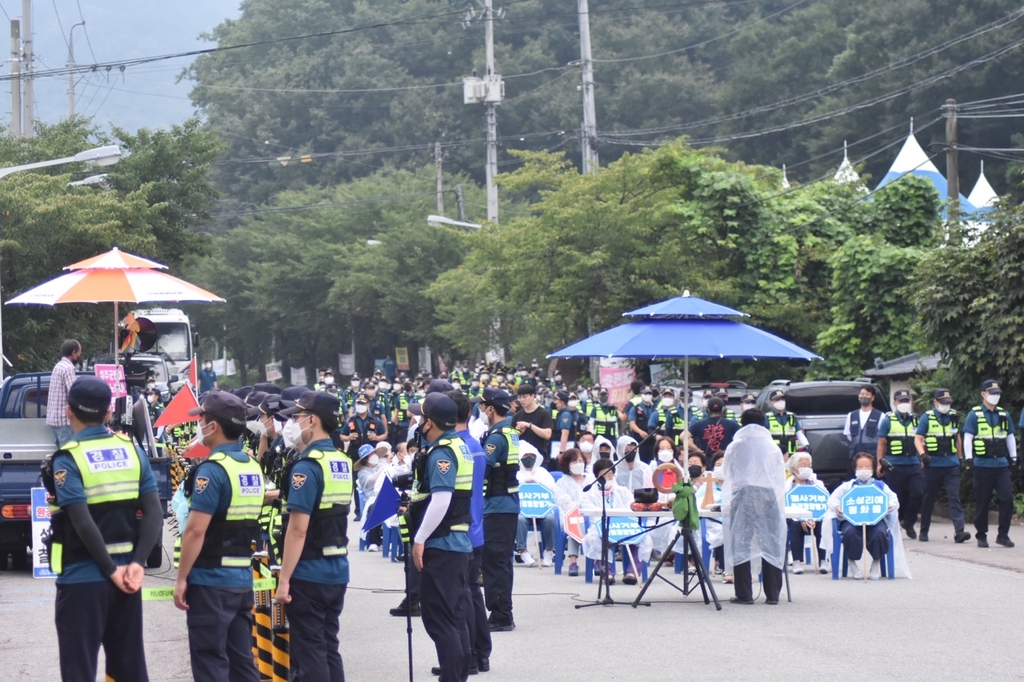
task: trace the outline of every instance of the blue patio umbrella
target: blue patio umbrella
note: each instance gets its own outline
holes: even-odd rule
[[[789,359],[812,360],[821,358],[817,355],[768,332],[728,318],[747,315],[741,312],[684,293],[680,296],[629,312],[623,316],[637,318],[630,322],[596,334],[550,354],[553,358],[612,357],[655,359],[684,358],[685,420],[689,421],[689,393],[688,380],[689,358]]]

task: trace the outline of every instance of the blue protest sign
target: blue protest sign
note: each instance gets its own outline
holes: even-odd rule
[[[524,483],[519,485],[520,513],[527,518],[542,518],[549,514],[554,508],[554,499],[553,494],[549,489],[538,483]]]
[[[45,488],[31,488],[31,500],[32,504],[31,517],[33,564],[33,578],[53,578],[57,575],[50,570],[49,561],[49,546],[46,542],[50,534],[50,510],[46,499],[47,493]]]
[[[804,484],[795,486],[786,494],[785,502],[786,506],[801,508],[812,513],[811,520],[820,521],[824,518],[828,506],[829,494],[814,485]]]
[[[615,517],[609,517],[609,541],[614,543],[616,542],[624,544],[633,545],[639,544],[643,537],[644,530],[635,518]],[[596,530],[600,536],[602,530],[601,521],[598,520]]]
[[[887,516],[889,504],[888,493],[874,485],[856,485],[841,498],[841,507],[844,519],[856,526],[874,525]]]

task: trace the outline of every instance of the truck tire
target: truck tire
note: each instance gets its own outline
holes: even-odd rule
[[[146,568],[160,568],[162,565],[164,551],[163,544],[163,532],[161,531],[160,536],[147,559],[146,564]]]

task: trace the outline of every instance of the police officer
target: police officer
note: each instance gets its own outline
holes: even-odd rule
[[[878,449],[878,429],[883,413],[873,406],[874,394],[870,387],[865,386],[860,389],[858,395],[858,401],[861,406],[859,410],[848,413],[844,429],[844,434],[849,441],[849,456],[852,463],[854,455],[864,452],[875,454]]]
[[[662,396],[657,409],[651,411],[648,421],[648,432],[652,431],[669,438],[678,446],[681,442],[687,429],[686,422],[681,406],[677,406],[675,392],[670,387],[662,390]]]
[[[886,483],[898,497],[900,521],[909,538],[916,539],[918,535],[915,528],[925,489],[925,478],[915,443],[919,420],[913,412],[911,391],[903,389],[895,392],[894,399],[896,410],[883,416],[879,423],[878,434],[877,458],[880,463],[877,475],[885,478]],[[883,459],[893,466],[888,472],[884,472],[881,465]]]
[[[399,442],[406,442],[408,436],[409,422],[409,406],[419,401],[419,399],[415,394],[412,383],[407,380],[402,384],[401,391],[395,397],[394,402],[396,407],[393,417],[393,423],[397,426],[394,446]]]
[[[283,410],[282,415],[293,417],[301,429],[300,457],[287,471],[283,491],[286,508],[284,520],[283,560],[275,598],[286,605],[290,629],[291,680],[301,682],[343,682],[344,674],[338,639],[339,621],[349,580],[348,541],[348,517],[353,494],[353,470],[351,458],[334,447],[331,435],[338,427],[340,403],[337,397],[323,392],[308,391],[299,398],[294,407]]]
[[[766,425],[784,457],[788,461],[789,456],[797,450],[798,443],[806,449],[808,445],[807,438],[795,414],[786,411],[787,406],[785,393],[780,390],[775,390],[770,393],[769,398],[771,409],[766,412]]]
[[[656,411],[653,401],[654,394],[652,389],[646,385],[639,388],[639,394],[630,403],[627,415],[627,421],[629,425],[630,434],[640,442],[640,458],[645,463],[650,463],[654,457],[654,439],[648,439],[650,418]]]
[[[503,389],[485,388],[479,407],[480,418],[490,427],[483,440],[487,463],[484,498],[484,542],[481,565],[483,575],[486,606],[490,613],[488,621],[491,631],[510,631],[515,628],[512,604],[513,574],[513,557],[519,512],[518,480],[519,460],[519,434],[511,425],[511,398]]]
[[[974,472],[975,516],[976,539],[979,547],[987,548],[988,514],[993,488],[999,500],[999,517],[996,543],[1005,547],[1015,546],[1007,534],[1014,511],[1013,486],[1009,467],[1017,458],[1014,426],[1009,413],[998,405],[1001,395],[1001,388],[996,380],[988,380],[982,383],[981,391],[983,402],[968,413],[964,423],[964,456],[969,466],[973,463]]]
[[[713,392],[709,389],[703,393],[699,406],[691,408],[690,413],[690,422],[691,424],[707,417],[707,402],[714,397]],[[679,409],[682,409],[682,404]]]
[[[62,681],[67,682],[95,682],[100,645],[105,648],[107,678],[118,680],[148,680],[143,644],[141,587],[145,561],[159,537],[163,516],[156,482],[147,459],[123,435],[111,433],[105,426],[112,395],[108,384],[94,377],[81,377],[71,385],[64,408],[73,436],[52,457],[51,473],[44,473],[44,484],[56,500],[56,507],[51,506],[50,568],[58,575],[55,615]],[[136,521],[136,511],[142,509],[142,521]]]
[[[190,411],[191,416],[201,416],[198,431],[202,443],[212,449],[207,460],[194,469],[186,483],[191,510],[182,537],[181,559],[174,591],[175,606],[186,611],[192,672],[196,680],[229,680],[233,682],[259,682],[260,678],[253,658],[251,636],[254,622],[251,561],[253,544],[259,537],[258,517],[266,497],[261,465],[239,449],[238,441],[245,428],[246,409],[242,400],[228,392],[212,391],[206,394],[200,406]]]
[[[470,521],[474,462],[468,446],[455,432],[458,411],[456,403],[444,393],[430,393],[422,404],[424,422],[421,429],[427,449],[414,462],[414,484],[409,515],[413,563],[420,576],[421,616],[425,630],[435,643],[442,682],[467,680],[471,652],[465,650],[462,632],[466,616],[468,570],[472,547],[468,534]]]
[[[724,388],[718,388],[713,396],[720,399],[725,407],[722,417],[730,421],[737,422],[739,421],[734,413],[728,409],[728,391]]]
[[[597,436],[603,436],[613,440],[618,436],[619,420],[617,407],[608,404],[609,394],[607,389],[601,388],[598,394],[597,398],[592,407],[592,417],[593,425],[592,432]]]
[[[582,430],[578,408],[578,400],[575,401],[576,405],[570,407],[574,395],[560,389],[555,395],[554,403],[556,412],[551,443],[551,459],[557,465],[557,456],[569,448],[575,447],[575,441]]]
[[[925,467],[925,492],[923,497],[921,513],[921,527],[918,540],[927,543],[931,517],[940,488],[944,488],[948,499],[951,518],[955,529],[954,539],[955,543],[962,543],[971,538],[971,534],[964,530],[965,521],[960,496],[960,454],[963,450],[959,415],[951,409],[952,399],[949,389],[939,388],[933,392],[933,408],[921,415],[915,437],[915,447]]]

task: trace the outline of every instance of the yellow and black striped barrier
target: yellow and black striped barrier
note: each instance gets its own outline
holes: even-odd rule
[[[273,669],[272,639],[271,622],[271,604],[274,581],[267,565],[267,552],[256,552],[253,557],[254,594],[253,654],[262,682],[272,681]],[[254,589],[258,583],[265,585],[267,589]]]
[[[289,682],[290,675],[289,632],[283,604],[273,599],[272,603],[273,661],[273,671],[272,682]]]

